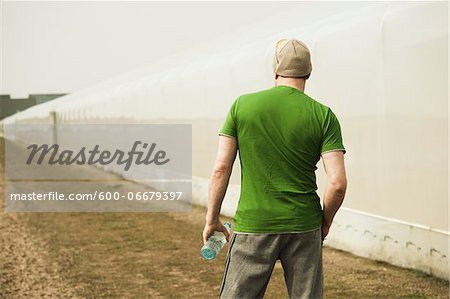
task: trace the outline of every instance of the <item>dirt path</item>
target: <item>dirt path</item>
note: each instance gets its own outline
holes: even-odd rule
[[[205,209],[194,205],[191,212],[175,213],[9,213],[0,212],[0,298],[195,298],[217,298],[219,286],[222,276],[225,254],[221,254],[217,260],[209,262],[203,261],[199,254]],[[357,257],[347,253],[324,247],[325,298],[449,298],[448,282],[424,274]],[[287,298],[281,266],[277,263],[266,293],[266,298]],[[3,195],[3,177],[0,190]],[[4,167],[0,164],[0,175]],[[133,188],[143,188],[137,184]],[[3,207],[3,196],[0,201]]]
[[[0,297],[7,298],[31,298],[56,297],[78,298],[72,288],[61,279],[59,272],[58,265],[50,260],[47,254],[48,246],[41,240],[29,234],[22,224],[22,220],[15,214],[10,214],[0,213],[0,276]]]
[[[200,234],[205,209],[195,206],[191,213],[77,213],[40,213],[20,214],[17,218],[1,216],[0,271],[0,293],[2,298],[208,298],[216,298],[224,264],[224,254],[216,261],[206,262],[201,259],[198,251],[201,245]],[[446,282],[415,271],[411,271],[357,257],[325,247],[324,256],[326,298],[448,298],[448,286]],[[265,298],[287,298],[280,264],[275,267]]]

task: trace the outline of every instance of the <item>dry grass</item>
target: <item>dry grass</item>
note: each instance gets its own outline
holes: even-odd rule
[[[199,256],[204,208],[194,207],[188,217],[183,217],[182,213],[22,213],[18,218],[33,237],[44,241],[44,246],[39,248],[29,247],[28,251],[45,252],[47,260],[56,262],[58,275],[79,297],[90,298],[216,298],[224,264],[224,253],[216,261],[206,262]],[[357,257],[350,254],[328,248],[324,248],[325,292],[327,298],[448,298],[448,283],[424,274]],[[285,289],[281,268],[276,266],[267,293],[267,298],[286,298],[287,294]],[[191,221],[194,215],[198,220]]]
[[[185,213],[16,213],[9,214],[0,213],[1,228],[0,249],[0,297],[9,298],[59,298],[64,297],[101,298],[217,298],[225,257],[224,251],[217,260],[207,262],[200,257],[201,235],[205,210],[201,207],[194,206],[191,212]],[[324,247],[325,289],[326,298],[449,298],[448,282],[414,271],[407,270]],[[287,298],[287,293],[284,284],[282,270],[279,264],[275,268],[267,292],[267,298]]]

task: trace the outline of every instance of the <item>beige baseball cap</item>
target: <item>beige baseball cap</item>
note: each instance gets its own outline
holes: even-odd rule
[[[273,60],[273,69],[274,73],[284,77],[303,77],[308,75],[312,72],[312,67],[309,48],[304,43],[296,39],[283,39],[277,42],[276,47],[275,54]]]

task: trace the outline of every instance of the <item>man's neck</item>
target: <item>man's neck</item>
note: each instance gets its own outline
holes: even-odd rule
[[[279,77],[275,80],[275,84],[276,86],[283,85],[293,87],[302,91],[304,91],[305,87],[305,80],[303,79],[293,78]]]

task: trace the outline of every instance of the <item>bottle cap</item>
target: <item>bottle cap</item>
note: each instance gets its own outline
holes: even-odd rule
[[[228,221],[227,220],[224,224],[224,225],[229,231],[231,228],[231,223]]]

